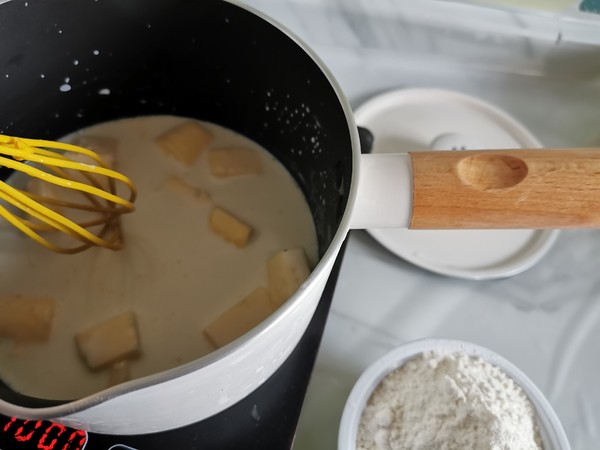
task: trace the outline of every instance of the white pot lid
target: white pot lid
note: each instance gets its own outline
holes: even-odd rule
[[[541,143],[522,125],[506,113],[493,106],[478,99],[455,92],[437,89],[400,89],[381,94],[368,100],[357,108],[354,113],[357,124],[370,130],[374,136],[373,153],[387,153],[430,150],[528,148],[542,147]],[[440,274],[461,278],[478,280],[508,277],[523,272],[537,263],[548,251],[558,235],[558,230],[414,230],[385,228],[367,230],[377,241],[398,256],[420,267]]]

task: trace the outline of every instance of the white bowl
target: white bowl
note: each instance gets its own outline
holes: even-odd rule
[[[386,375],[403,365],[407,361],[424,352],[431,351],[440,351],[446,353],[461,352],[473,356],[479,357],[500,369],[520,386],[529,398],[535,410],[536,419],[543,445],[544,450],[571,450],[565,433],[559,420],[548,401],[536,386],[521,370],[499,355],[486,348],[467,342],[457,340],[428,338],[409,342],[396,348],[379,359],[366,369],[356,382],[347,400],[343,411],[338,438],[338,450],[355,450],[357,433],[363,411],[372,393]]]

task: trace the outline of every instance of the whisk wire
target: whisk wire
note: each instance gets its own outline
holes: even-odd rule
[[[0,157],[0,164],[31,176],[56,185],[89,193],[113,203],[119,204],[129,209],[133,208],[133,202],[124,199],[107,191],[70,179],[65,179],[51,174],[24,163],[17,161],[13,161],[4,157]],[[84,172],[91,172],[96,174],[114,178],[118,177],[119,181],[123,181],[121,177],[131,183],[127,178],[112,170],[94,166],[87,167],[87,164],[76,162],[62,162],[41,158],[37,158],[32,155],[30,159],[31,162],[38,162],[42,164],[72,169]],[[135,201],[135,194],[133,198]]]
[[[101,239],[91,233],[81,226],[69,219],[42,205],[34,201],[24,194],[6,183],[2,182],[0,190],[0,198],[14,206],[55,229],[73,237],[77,237],[94,244],[101,245]],[[22,223],[26,224],[28,222],[22,219]]]
[[[19,230],[40,244],[51,250],[61,253],[76,253],[94,245],[112,249],[119,249],[122,245],[120,234],[114,232],[118,227],[116,221],[121,215],[134,210],[134,203],[137,193],[134,185],[126,176],[109,168],[105,162],[93,151],[71,144],[35,139],[22,138],[0,135],[0,166],[4,166],[45,183],[80,194],[87,200],[87,204],[76,202],[63,198],[41,195],[14,187],[4,181],[0,181],[0,199],[26,216],[22,218],[0,204],[0,216]],[[82,243],[74,248],[60,245],[41,235],[37,232],[57,231]],[[96,217],[75,220],[60,213],[64,209],[96,214]],[[121,198],[116,192],[116,181],[127,187],[129,191],[129,199]],[[79,154],[91,159],[92,163],[79,162],[68,156],[68,152]],[[100,227],[99,232],[93,233],[90,229]],[[35,220],[27,220],[27,216]]]

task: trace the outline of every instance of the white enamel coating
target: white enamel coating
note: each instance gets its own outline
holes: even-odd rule
[[[347,122],[352,148],[347,149],[352,159],[352,180],[346,208],[332,242],[307,280],[289,300],[264,322],[232,343],[196,361],[174,369],[119,385],[83,399],[52,407],[38,408],[25,408],[0,399],[0,412],[6,415],[29,419],[46,419],[91,432],[125,435],[143,434],[168,430],[198,422],[224,410],[250,394],[263,383],[277,370],[291,353],[303,335],[315,311],[334,263],[349,229],[350,217],[354,206],[359,174],[360,148],[358,132],[350,105],[341,88],[329,70],[317,55],[297,37],[283,26],[260,12],[237,1],[226,1],[247,10],[278,28],[308,54],[322,70],[336,93]]]
[[[361,169],[358,183],[359,187],[357,194],[355,207],[352,215],[351,228],[358,229],[383,228],[406,228],[410,224],[412,205],[412,173],[410,155],[406,154],[362,154],[360,163]]]

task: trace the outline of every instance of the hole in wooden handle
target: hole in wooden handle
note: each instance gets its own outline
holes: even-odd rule
[[[528,165],[522,160],[513,156],[498,154],[479,154],[467,157],[459,161],[457,167],[457,172],[459,177],[464,184],[478,190],[506,189],[516,185],[526,178],[528,171]]]

